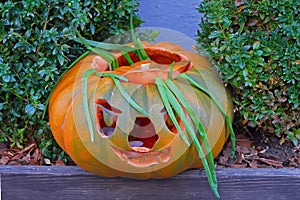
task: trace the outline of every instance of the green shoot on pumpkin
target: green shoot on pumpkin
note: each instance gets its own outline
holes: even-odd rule
[[[170,65],[169,78],[170,79],[172,80],[173,78],[173,72],[175,61],[173,61]]]
[[[214,169],[214,165],[212,152],[209,141],[208,142],[207,134],[205,128],[197,115],[197,114],[191,106],[190,104],[180,90],[172,80],[168,79],[164,81],[166,82],[165,83],[168,88],[177,98],[181,104],[187,111],[194,124],[197,129],[198,134],[199,132],[200,137],[204,144],[208,158],[210,166],[211,171],[212,173],[212,177],[215,183],[217,182],[216,175]]]
[[[166,96],[169,102],[172,106],[177,114],[178,115],[179,115],[184,124],[186,129],[193,141],[198,152],[207,176],[209,184],[214,194],[218,197],[219,197],[216,177],[213,159],[212,157],[208,156],[208,162],[207,162],[205,154],[200,143],[195,135],[194,129],[193,128],[183,111],[182,107],[173,93],[169,90],[167,86],[164,82],[160,77],[156,77],[156,84],[159,89],[160,87],[159,91],[161,96]],[[209,152],[210,147],[209,149],[206,149],[206,152],[211,153],[211,151]],[[196,127],[198,132],[200,132],[199,127]],[[189,111],[187,109],[188,114],[191,118]],[[206,144],[204,148],[207,148]],[[176,95],[178,95],[177,92]]]
[[[186,74],[182,74],[177,77],[180,77],[185,78],[187,80],[193,85],[199,89],[203,92],[210,97],[210,98],[220,111],[225,117],[225,122],[226,120],[227,125],[229,128],[232,145],[231,157],[234,157],[235,151],[235,144],[236,140],[232,125],[232,124],[229,117],[217,100],[204,88],[195,81],[190,77]]]
[[[167,112],[169,115],[171,119],[179,134],[183,140],[187,145],[188,146],[190,146],[190,143],[187,138],[183,132],[182,128],[181,128],[176,119],[175,115],[167,97],[164,91],[164,86],[163,86],[159,83],[159,79],[158,81],[157,79],[156,84],[157,87],[162,100]],[[182,117],[179,115],[178,115],[178,116]]]
[[[91,142],[94,142],[94,136],[93,125],[91,115],[89,109],[88,98],[87,89],[88,85],[87,82],[88,78],[92,75],[95,75],[99,77],[109,77],[113,79],[119,79],[124,81],[128,81],[127,80],[125,77],[115,74],[104,72],[99,72],[94,69],[90,69],[90,70],[85,71],[82,78],[82,92],[83,104],[83,108],[86,118],[90,135]]]
[[[126,99],[131,106],[144,115],[148,117],[151,117],[150,114],[140,107],[131,97],[122,86],[120,82],[120,81],[115,78],[112,78],[112,79],[114,82],[117,88],[125,99]]]
[[[53,88],[55,88],[63,76],[78,62],[83,58],[91,52],[89,51],[87,51],[80,56],[68,66],[60,76],[55,84]],[[44,109],[42,117],[44,120],[44,118],[46,114],[47,110],[46,108],[48,107],[50,99],[52,95],[54,90],[52,90],[49,95],[45,103],[45,111]]]
[[[123,53],[126,53],[135,51],[135,48],[127,45],[113,44],[101,42],[94,41],[86,39],[85,40],[81,35],[79,36],[78,34],[78,38],[73,39],[75,42],[82,43],[82,40],[80,39],[84,39],[85,42],[88,46],[97,47],[98,47],[104,50],[112,51],[117,50]]]
[[[141,61],[146,60],[150,60],[150,59],[145,50],[141,41],[139,40],[141,39],[136,38],[136,36],[134,32],[133,21],[133,15],[131,11],[130,16],[130,26],[131,38],[134,44],[134,46],[136,50],[138,56]]]
[[[116,59],[110,51],[117,50],[121,52],[124,56],[128,63],[132,66],[133,62],[128,54],[128,52],[134,51],[136,49],[132,47],[126,45],[112,44],[107,43],[99,42],[88,40],[81,36],[81,35],[78,31],[77,34],[78,38],[75,38],[74,41],[85,45],[86,48],[95,53],[99,55],[108,61],[109,65],[109,70],[114,70],[118,68],[118,63]]]

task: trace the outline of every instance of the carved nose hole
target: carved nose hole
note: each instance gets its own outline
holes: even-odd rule
[[[130,145],[134,151],[141,152],[149,152],[153,147],[158,140],[159,136],[156,133],[155,128],[153,124],[149,118],[145,117],[137,117],[135,121],[134,127],[132,131],[130,133],[128,137],[128,140]]]

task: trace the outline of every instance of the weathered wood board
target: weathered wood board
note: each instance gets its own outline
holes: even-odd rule
[[[73,167],[53,166],[49,167],[43,166],[0,166],[1,184],[1,195],[3,200],[33,200],[37,199],[54,200],[81,200],[98,199],[108,200],[112,199],[149,200],[160,200],[164,199],[171,200],[184,199],[189,200],[216,199],[213,195],[208,184],[203,170],[189,170],[169,179],[157,180],[135,180],[123,178],[115,178],[113,179],[101,177],[87,173],[77,167]],[[223,169],[217,169],[217,174],[221,199],[240,200],[265,200],[269,199],[276,200],[300,200],[300,169],[247,169],[225,168]]]

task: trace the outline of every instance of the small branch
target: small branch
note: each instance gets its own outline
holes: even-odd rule
[[[11,93],[14,95],[19,98],[23,100],[27,103],[29,103],[29,101],[23,97],[16,93],[11,90],[7,91]]]
[[[228,39],[225,34],[224,30],[221,24],[220,23],[219,21],[218,24],[221,31],[226,42],[228,43]]]
[[[45,22],[44,22],[42,31],[45,31],[47,29],[47,25],[49,22],[48,18],[50,10],[51,10],[51,8],[49,5],[47,15]],[[40,43],[40,40],[42,36],[42,32],[39,38],[39,44],[36,51],[36,59],[35,61],[37,62],[39,58],[39,53],[42,46]]]

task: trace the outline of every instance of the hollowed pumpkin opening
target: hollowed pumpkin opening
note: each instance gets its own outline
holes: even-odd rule
[[[177,134],[178,132],[178,131],[170,117],[165,108],[164,107],[161,111],[161,113],[165,114],[164,115],[164,118],[166,126],[172,133]],[[176,113],[174,110],[173,113],[175,113],[176,120],[181,127],[182,125],[182,123],[180,118]]]
[[[168,50],[161,48],[146,47],[145,50],[150,59],[151,60],[159,64],[170,64],[173,62],[178,62],[188,60],[185,57],[176,53],[174,53]],[[119,58],[118,56],[118,62],[119,66],[129,66],[129,64],[125,58],[124,56],[120,56]],[[140,61],[137,55],[133,54],[134,53],[129,53],[129,55],[134,63]]]
[[[155,128],[153,124],[149,118],[145,117],[137,117],[135,121],[134,127],[132,131],[130,133],[128,137],[128,140],[131,147],[134,151],[141,152],[149,152],[153,147],[158,140],[159,136],[156,133]]]
[[[103,137],[108,137],[112,135],[115,130],[116,126],[116,123],[118,118],[118,114],[119,114],[122,112],[116,108],[112,107],[105,99],[100,99],[96,101],[97,110],[96,114],[97,126],[99,134]]]

